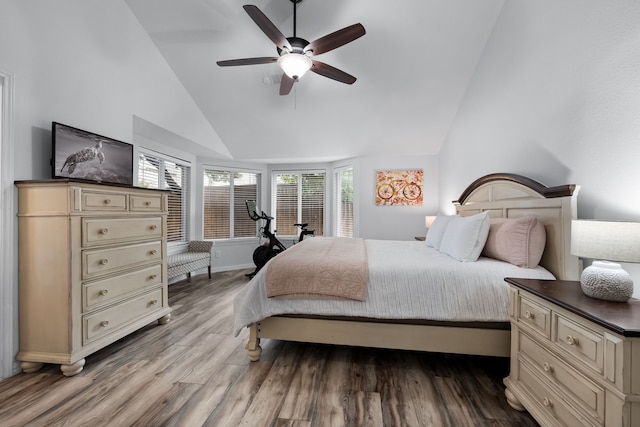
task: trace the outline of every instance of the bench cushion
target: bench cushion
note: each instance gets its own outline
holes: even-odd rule
[[[168,265],[170,268],[199,261],[202,260],[207,262],[206,267],[211,256],[209,252],[187,252],[174,254],[168,256]]]

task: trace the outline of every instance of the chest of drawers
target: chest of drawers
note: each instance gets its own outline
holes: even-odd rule
[[[62,372],[69,377],[82,371],[86,356],[154,321],[163,324],[169,321],[171,312],[167,299],[166,231],[167,193],[162,191],[84,183],[71,180],[16,181],[18,192],[19,252],[19,306],[20,348],[17,358],[24,372],[36,371],[45,363],[60,364]]]
[[[511,356],[510,376],[505,379],[507,401],[517,410],[527,410],[544,426],[582,426],[631,427],[640,425],[640,301],[633,299],[626,303],[616,303],[592,299],[582,293],[579,282],[506,278],[510,286]]]

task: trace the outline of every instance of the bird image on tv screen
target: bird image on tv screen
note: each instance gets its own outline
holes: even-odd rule
[[[52,132],[53,136],[53,152],[54,158],[52,164],[54,178],[74,178],[88,180],[102,183],[133,184],[133,146],[127,143],[62,124],[53,122]]]

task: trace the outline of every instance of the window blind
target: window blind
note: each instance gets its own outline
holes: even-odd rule
[[[244,200],[258,200],[258,193],[260,174],[251,172],[244,172],[216,169],[204,169],[204,197],[203,230],[205,239],[215,239],[241,237],[255,237],[257,232],[257,224],[249,217]]]
[[[296,223],[309,223],[309,229],[316,229],[316,235],[323,235],[324,219],[325,177],[324,172],[311,173],[297,172],[287,172],[274,174],[276,186],[275,209],[275,220],[278,233],[284,236],[294,236],[299,234],[299,229],[293,225]]]
[[[337,221],[336,234],[339,237],[353,237],[353,167],[347,167],[336,170],[335,177],[335,193],[336,200],[335,204],[336,208],[336,216]]]
[[[300,222],[309,224],[309,229],[316,229],[316,235],[323,235],[322,231],[324,226],[324,211],[325,189],[325,173],[302,173],[302,198],[300,218]]]
[[[217,170],[204,170],[204,195],[203,199],[204,207],[204,212],[203,217],[204,225],[203,230],[205,239],[217,239],[230,237],[230,199],[231,191],[230,172]]]
[[[299,178],[297,174],[280,174],[276,176],[276,201],[275,226],[280,235],[296,235],[297,231],[293,224],[298,222],[298,203],[299,197],[298,184]]]
[[[249,216],[245,202],[247,200],[254,200],[258,201],[258,174],[254,173],[235,173],[233,182],[234,210],[234,237],[255,237],[257,224]]]
[[[190,218],[190,166],[185,163],[181,163],[162,158],[157,155],[141,152],[138,161],[138,187],[169,190],[168,203],[167,232],[167,242],[189,242]]]

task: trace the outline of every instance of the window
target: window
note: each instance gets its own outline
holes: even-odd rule
[[[246,237],[255,237],[257,232],[257,224],[249,217],[244,200],[258,200],[258,193],[260,177],[259,173],[214,169],[205,169],[203,178],[204,190],[204,197],[203,230],[205,239],[212,239]]]
[[[146,188],[166,189],[170,191],[168,199],[167,236],[167,242],[188,242],[190,225],[190,168],[189,164],[166,159],[150,153],[140,152],[138,162],[138,186]]]
[[[309,223],[309,229],[316,229],[316,235],[323,235],[324,220],[325,172],[283,172],[274,174],[275,195],[273,200],[276,228],[279,234],[285,236],[296,236],[300,230],[293,225],[296,223]]]
[[[336,236],[341,237],[353,237],[353,202],[354,198],[353,183],[353,168],[350,166],[335,170],[335,196],[336,200],[335,204],[336,210],[335,216],[336,220]]]

